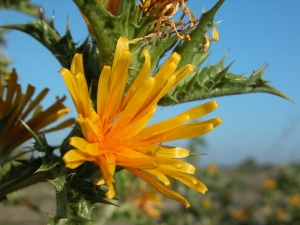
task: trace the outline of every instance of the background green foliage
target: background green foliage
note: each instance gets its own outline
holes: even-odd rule
[[[118,186],[118,190],[120,201],[118,207],[100,204],[96,205],[92,215],[95,224],[119,225],[193,225],[197,224],[208,225],[222,224],[229,225],[280,225],[284,224],[295,225],[300,224],[300,196],[299,192],[300,186],[300,166],[295,164],[273,167],[275,166],[258,166],[253,160],[249,159],[238,166],[234,168],[224,168],[211,165],[197,169],[197,177],[203,181],[209,188],[208,194],[203,195],[175,183],[172,184],[174,188],[186,196],[191,203],[192,208],[186,209],[176,202],[172,200],[163,198],[163,203],[160,217],[152,217],[148,215],[142,210],[136,207],[133,200],[128,201],[129,196],[136,196],[141,181],[132,176],[128,172],[124,171],[117,174],[116,179],[123,186]],[[52,187],[45,183],[25,189],[21,192],[17,192],[8,196],[9,201],[4,201],[0,206],[1,213],[0,224],[17,225],[22,224],[16,215],[13,219],[8,212],[13,209],[20,214],[24,211],[22,223],[33,224],[45,224],[48,220],[46,213],[48,213],[55,209],[55,201]],[[273,180],[276,185],[271,188],[266,188],[265,184],[267,180]],[[31,218],[25,215],[31,215]]]

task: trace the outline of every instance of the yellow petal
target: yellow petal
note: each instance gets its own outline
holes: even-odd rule
[[[186,208],[190,207],[190,205],[188,201],[182,196],[178,193],[169,189],[162,185],[151,176],[148,175],[142,171],[137,169],[129,168],[125,168],[128,170],[132,173],[139,177],[148,183],[158,191],[165,195],[166,196],[180,202],[185,205]]]
[[[172,69],[173,68],[172,64],[173,62],[176,68],[178,64],[181,58],[181,57],[178,53],[174,52],[163,64],[160,68],[158,72],[155,76],[157,78],[159,78],[159,76],[164,75],[159,73],[161,72],[169,69],[174,72]]]
[[[79,105],[79,98],[78,94],[79,92],[76,80],[72,73],[68,70],[64,68],[63,68],[58,72],[60,72],[62,76],[70,94],[76,109],[78,113],[82,114],[83,113]]]
[[[45,111],[41,112],[35,116],[30,119],[31,120],[26,121],[27,125],[32,128],[36,131],[38,131],[43,128],[56,121],[64,116],[71,111],[67,108],[55,112],[49,112]]]
[[[170,185],[170,181],[169,180],[165,175],[165,174],[162,173],[156,169],[151,169],[153,170],[146,170],[144,171],[148,173],[153,176],[154,176],[159,180],[164,183],[165,186],[169,186]]]
[[[176,80],[174,84],[174,86],[178,84],[180,81],[190,73],[194,71],[195,71],[195,67],[189,64],[187,65],[186,65],[181,68],[173,74],[176,76]]]
[[[125,128],[118,134],[114,136],[117,138],[119,138],[124,140],[124,141],[132,139],[137,133],[138,133],[146,126],[153,116],[156,110],[155,108],[154,110],[150,111],[140,119],[133,122]]]
[[[119,166],[126,167],[130,167],[142,169],[154,169],[158,167],[159,166],[155,163],[155,159],[153,158],[130,158],[120,157],[116,156],[116,161]]]
[[[178,127],[190,119],[188,115],[181,115],[183,116],[179,116],[172,118],[168,119],[150,126],[144,129],[139,133],[138,133],[136,138],[142,140],[143,138],[146,139],[154,135],[165,132],[172,129],[176,127]]]
[[[155,79],[155,87],[154,87],[152,92],[151,93],[145,101],[144,105],[146,106],[144,107],[149,107],[149,108],[154,106],[157,105],[158,101],[168,92],[170,91],[170,90],[174,85],[174,83],[176,79],[177,78],[173,75],[169,78],[167,77],[168,75],[166,77],[160,80],[161,81]]]
[[[175,171],[183,173],[194,174],[196,170],[196,168],[192,165],[187,162],[181,160],[164,158],[156,157],[156,163],[160,165],[160,167],[158,168],[167,169],[173,171]]]
[[[83,61],[82,54],[80,54],[76,53],[73,58],[71,65],[70,71],[75,77],[78,74],[82,74],[84,75]]]
[[[123,147],[119,149],[117,149],[119,150],[114,153],[116,157],[118,156],[125,158],[148,158],[146,159],[150,158],[149,156],[145,155],[146,154],[140,152],[127,147]]]
[[[115,117],[118,112],[124,93],[126,82],[127,81],[128,69],[130,61],[131,55],[129,51],[128,52],[124,52],[123,55],[118,62],[116,66],[112,68],[112,71],[111,84],[109,92],[110,100],[108,103],[107,112],[106,112],[109,117],[109,123],[113,123],[115,119]]]
[[[198,106],[188,110],[178,115],[178,116],[183,115],[188,115],[190,118],[190,120],[193,120],[201,117],[211,112],[217,108],[218,106],[216,101],[211,101]]]
[[[189,187],[203,194],[205,194],[207,191],[208,190],[206,186],[199,180],[194,177],[190,176],[190,175],[174,171],[166,170],[162,168],[159,168],[160,171],[166,175],[170,176],[178,180]]]
[[[115,196],[115,192],[113,184],[114,180],[113,179],[113,174],[110,173],[108,169],[109,168],[109,164],[108,166],[107,162],[103,156],[98,156],[97,159],[96,163],[97,163],[100,169],[104,180],[106,185],[109,189],[109,190],[106,194],[105,192],[106,198],[111,199]]]
[[[124,51],[129,51],[129,44],[128,39],[124,37],[120,37],[117,42],[117,43],[114,56],[112,67],[113,72],[114,70],[114,69],[118,62],[122,57]]]
[[[58,125],[45,130],[44,132],[46,133],[55,131],[63,129],[69,127],[75,123],[75,119],[74,118],[70,118],[70,119],[64,121],[58,124]]]
[[[98,180],[96,180],[92,183],[95,185],[101,185],[105,184],[105,182],[103,178],[102,178]]]
[[[183,148],[170,146],[160,145],[150,145],[146,146],[137,148],[137,152],[138,151],[142,152],[147,155],[151,155],[159,157],[168,158],[183,158],[189,156],[190,150],[185,149]]]
[[[116,164],[115,155],[111,153],[107,152],[106,152],[104,153],[103,154],[103,155],[106,160],[107,164],[107,168],[110,174],[114,174],[115,172]],[[115,180],[111,181],[114,182],[114,181]]]
[[[84,139],[79,137],[71,137],[69,141],[69,145],[71,145],[77,149],[87,154],[92,156],[96,156],[100,154],[98,148],[97,144],[91,144]]]
[[[83,74],[77,74],[76,76],[76,80],[78,87],[79,94],[78,92],[77,96],[78,94],[78,100],[79,106],[83,115],[86,117],[92,118],[91,117],[93,109],[91,104],[91,100],[89,96],[89,93],[87,85],[86,80]]]
[[[213,130],[213,125],[210,123],[206,123],[202,124],[201,122],[197,123],[196,123],[184,125],[175,128],[169,131],[155,135],[154,135],[146,140],[144,140],[144,142],[149,143],[157,143],[170,141],[177,140],[192,138],[203,135],[204,134],[212,130]],[[137,140],[133,140],[134,143]]]
[[[196,123],[200,124],[204,124],[208,123],[212,124],[214,128],[221,124],[222,123],[222,119],[219,117],[211,119],[205,121],[193,123],[189,123],[192,124],[196,124]]]
[[[89,155],[82,152],[78,150],[70,150],[62,157],[66,165],[66,167],[73,169],[77,167],[86,161],[93,161],[94,159],[94,158],[89,156]]]
[[[136,93],[124,110],[120,113],[119,117],[114,126],[113,130],[119,129],[126,126],[132,121],[143,106],[145,101],[145,100],[152,91],[154,86],[155,82],[154,78],[149,78],[143,85]]]
[[[109,97],[110,78],[111,72],[111,68],[108,66],[104,66],[101,72],[100,77],[98,84],[97,95],[97,112],[99,116],[103,124],[104,120],[103,118]]]
[[[26,110],[22,115],[22,120],[26,120],[25,119],[32,110],[39,105],[39,104],[47,94],[49,90],[50,89],[47,88],[43,89],[37,97],[32,101],[31,101]]]
[[[20,85],[17,84],[18,76],[14,69],[12,72],[12,73],[9,74],[9,76],[7,76],[5,80],[6,80],[8,88],[7,88],[5,104],[3,107],[3,108],[7,108],[11,109],[12,104],[15,93],[16,87]]]
[[[143,55],[144,53],[145,61],[143,67],[137,76],[134,82],[133,82],[126,95],[122,102],[121,107],[120,105],[120,110],[124,108],[131,99],[143,84],[149,75],[150,70],[151,66],[151,61],[149,52],[146,50],[142,50]]]
[[[175,75],[172,75],[165,83],[162,87],[157,87],[157,85],[156,84],[155,90],[152,95],[154,97],[152,98],[148,98],[145,104],[149,104],[150,105],[147,107],[152,107],[150,106],[154,104],[156,105],[160,99],[168,93],[173,87],[176,79]]]
[[[96,139],[97,140],[101,140],[102,139],[102,135],[100,131],[99,133],[99,128],[95,126],[93,126],[93,124],[89,118],[83,118],[81,114],[80,113],[77,119],[77,123],[78,122],[81,128],[81,130],[85,138],[88,142],[94,143]]]
[[[22,113],[22,112],[25,107],[29,102],[34,93],[35,89],[35,87],[28,85],[25,95],[21,96],[20,102],[18,103],[17,107],[14,111],[12,115],[9,117],[9,121],[6,124],[6,129],[10,129],[14,124],[17,119],[19,118]],[[10,133],[11,136],[16,136],[16,134]],[[17,130],[14,131],[17,132]]]

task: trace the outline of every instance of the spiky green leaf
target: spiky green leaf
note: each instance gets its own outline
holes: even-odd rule
[[[54,185],[57,191],[63,191],[65,183],[64,180],[65,182],[65,177],[61,175],[57,176],[56,178],[52,179],[48,179],[48,183],[49,182]]]
[[[37,183],[45,181],[45,179],[52,179],[52,173],[51,171],[47,171],[36,173],[35,172],[40,166],[42,162],[42,161],[39,157],[38,159],[26,160],[27,161],[21,160],[17,161],[22,163],[17,165],[12,165],[9,171],[2,177],[1,176],[0,185],[0,197],[13,192],[32,185]]]
[[[253,72],[252,76],[247,76],[230,73],[228,71],[231,65],[224,67],[224,63],[226,56],[225,56],[216,64],[211,66],[207,66],[203,68],[199,68],[195,73],[191,74],[185,82],[178,85],[172,90],[160,101],[160,105],[167,105],[180,103],[211,98],[224,96],[229,95],[243,94],[250,93],[254,93],[258,92],[267,93],[279,96],[290,101],[292,100],[283,93],[277,89],[269,85],[267,81],[263,79],[263,75],[267,66],[268,65],[264,65],[259,69]]]
[[[58,32],[53,26],[54,16],[50,22],[42,18],[35,22],[31,22],[27,24],[18,24],[2,26],[3,28],[12,29],[18,30],[27,34],[34,38],[43,45],[53,54],[63,67],[70,68],[73,57],[75,53],[79,53],[83,54],[84,60],[84,65],[85,73],[87,76],[87,81],[89,85],[92,79],[98,79],[100,72],[98,51],[96,47],[92,41],[87,37],[85,41],[80,45],[73,40],[68,24],[67,23],[65,35],[61,36]]]
[[[43,13],[41,9],[36,5],[30,2],[32,1],[28,0],[0,0],[0,9],[10,9],[18,11],[29,15],[34,17],[39,18],[42,14]]]
[[[59,162],[53,163],[45,163],[45,162],[34,172],[37,173],[43,171],[47,171],[52,169],[56,166],[59,165]]]
[[[214,21],[214,17],[216,13],[221,6],[225,1],[226,0],[219,0],[210,10],[202,14],[200,18],[199,22],[196,27],[191,33],[190,35],[191,39],[191,41],[181,43],[181,44],[176,47],[174,51],[178,53],[183,56],[178,66],[178,69],[187,64],[191,64],[195,66],[195,67],[199,67],[200,66],[199,62],[201,62],[201,58],[207,53],[203,50],[202,41],[202,39],[205,35],[208,30],[213,27]]]

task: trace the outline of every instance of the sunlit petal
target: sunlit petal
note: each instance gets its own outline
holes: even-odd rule
[[[162,185],[152,177],[148,175],[140,170],[137,169],[127,168],[128,170],[148,183],[158,191],[165,195],[166,196],[182,203],[187,208],[191,207],[190,206],[189,202],[182,196],[178,193],[167,188]]]

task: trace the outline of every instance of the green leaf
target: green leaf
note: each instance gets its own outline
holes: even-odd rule
[[[253,72],[252,76],[236,75],[238,74],[228,73],[229,68],[232,64],[224,68],[225,55],[217,64],[203,68],[204,69],[199,68],[196,72],[192,74],[186,79],[184,83],[180,83],[163,98],[161,100],[159,103],[161,105],[165,105],[176,104],[190,101],[201,100],[205,99],[230,95],[252,93],[262,92],[263,93],[267,93],[279,96],[290,101],[292,101],[289,97],[277,89],[268,84],[268,82],[263,79],[263,75],[267,66],[268,65],[264,65],[259,69]]]
[[[94,36],[99,52],[99,57],[100,69],[105,65],[112,65],[113,57],[114,50],[118,39],[121,35],[122,27],[120,17],[116,17],[111,14],[100,4],[98,0],[88,0],[90,1],[82,0],[74,0],[75,3],[88,20],[92,29],[93,36]]]
[[[2,46],[6,46],[5,45],[7,41],[4,37],[5,32],[7,32],[7,30],[5,29],[0,29],[0,66],[1,70],[0,73],[0,77],[3,77],[7,75],[11,72],[11,69],[9,67],[12,62],[11,58],[8,57],[1,49]]]
[[[49,182],[54,185],[57,191],[63,191],[65,183],[64,180],[65,182],[65,177],[61,175],[59,176],[54,179],[48,179],[48,183]]]
[[[35,172],[35,173],[43,171],[47,171],[52,169],[56,166],[60,164],[59,162],[53,163],[49,163],[43,162],[43,163]]]
[[[23,125],[32,136],[35,140],[37,142],[35,142],[33,147],[38,151],[42,152],[46,154],[46,157],[49,157],[57,147],[55,147],[48,145],[47,141],[44,134],[39,134],[39,135],[34,132],[24,121],[20,120]]]
[[[49,216],[49,224],[52,225],[89,225],[93,224],[93,222],[90,218],[93,207],[94,209],[94,204],[82,198],[78,198],[77,202],[71,203],[67,201],[62,204],[64,205],[57,205],[58,208],[61,208],[65,211],[62,211],[58,210],[56,216]],[[57,197],[57,203],[62,203],[62,199],[69,200],[64,198],[65,197],[66,197],[64,192],[58,194]]]
[[[47,171],[36,173],[35,172],[40,166],[42,162],[42,161],[39,157],[38,159],[34,159],[26,161],[22,160],[17,161],[22,163],[18,165],[12,165],[9,171],[2,177],[1,176],[0,187],[0,197],[13,192],[40,182],[44,182],[46,178],[47,179],[51,179],[52,177],[52,173],[51,171]]]
[[[40,138],[40,136],[35,133],[23,120],[20,120],[20,121],[27,130],[30,133],[37,143],[36,145],[40,151],[41,150],[44,149],[45,146],[47,146],[47,143],[45,143],[45,139]]]
[[[37,18],[41,17],[43,12],[42,11],[39,7],[32,3],[31,2],[30,0],[0,0],[0,9],[10,9],[18,11],[29,15]]]
[[[50,224],[91,224],[91,213],[95,203],[100,203],[116,205],[110,201],[105,198],[105,192],[93,185],[92,181],[87,178],[85,169],[86,168],[82,167],[77,170],[73,170],[65,169],[54,179],[48,181],[56,186],[57,211],[55,216],[50,216],[49,218]]]
[[[1,26],[4,28],[18,30],[27,34],[34,38],[43,45],[54,55],[61,65],[63,67],[69,69],[74,55],[75,53],[79,53],[83,54],[84,67],[88,85],[92,84],[91,83],[92,79],[98,80],[100,72],[99,58],[99,54],[97,49],[94,43],[90,41],[89,37],[86,38],[84,42],[80,45],[73,40],[69,27],[69,25],[67,22],[66,28],[66,32],[64,36],[61,36],[58,32],[53,26],[54,22],[54,17],[49,22],[42,18],[35,22],[31,22],[27,24],[17,24]]]
[[[213,27],[214,23],[214,17],[216,13],[221,6],[225,1],[226,0],[219,0],[210,10],[204,13],[203,13],[197,26],[191,33],[190,35],[191,39],[191,41],[187,41],[176,47],[174,51],[180,54],[182,57],[177,69],[179,69],[183,66],[187,64],[191,64],[195,66],[196,67],[200,67],[199,62],[201,62],[201,60],[200,60],[203,56],[203,54],[207,54],[202,49],[202,39],[208,30]]]

